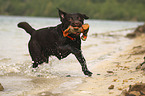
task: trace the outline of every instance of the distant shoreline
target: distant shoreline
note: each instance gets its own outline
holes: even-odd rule
[[[92,19],[112,20],[135,21],[145,21],[145,17],[144,19],[145,13],[144,11],[145,7],[145,1],[143,0],[85,0],[85,3],[84,0],[79,0],[76,2],[73,1],[75,0],[42,0],[44,1],[38,0],[30,0],[32,1],[26,0],[0,0],[0,14],[5,15],[27,16],[32,16],[51,17],[58,17],[58,13],[57,8],[59,8],[69,13],[82,13],[87,15]]]

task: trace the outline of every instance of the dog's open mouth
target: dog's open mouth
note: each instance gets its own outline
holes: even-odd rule
[[[84,24],[80,27],[74,27],[70,25],[67,29],[63,31],[63,36],[65,37],[69,35],[70,34],[76,34],[74,35],[79,36],[82,32],[83,34],[81,38],[81,39],[85,41],[87,37],[87,33],[89,29],[89,24]]]
[[[78,36],[78,34],[79,36],[82,31],[82,27],[77,27],[69,26],[69,31],[67,32],[74,34]]]

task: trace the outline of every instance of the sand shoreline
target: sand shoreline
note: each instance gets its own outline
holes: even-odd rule
[[[78,85],[78,87],[72,90],[67,91],[63,93],[62,92],[62,96],[117,96],[121,94],[123,90],[128,90],[129,85],[132,85],[140,82],[145,83],[145,77],[143,71],[139,70],[136,70],[136,66],[143,62],[144,53],[143,53],[145,49],[145,35],[141,35],[143,36],[140,36],[135,39],[134,39],[133,43],[128,46],[124,50],[119,53],[115,54],[112,59],[113,60],[107,60],[102,62],[92,70],[94,74],[93,75],[91,78],[82,78],[84,82],[82,84]],[[112,89],[108,89],[110,85],[114,85],[114,88]],[[99,71],[99,75],[98,73]]]
[[[21,81],[20,82],[21,83],[26,83],[26,86],[29,86],[29,84],[34,85],[34,88],[30,88],[30,90],[23,91],[23,92],[15,96],[119,96],[122,92],[124,90],[128,90],[129,85],[132,85],[140,82],[145,83],[145,79],[144,72],[141,70],[136,70],[136,66],[143,62],[143,59],[145,51],[145,35],[142,35],[133,40],[133,43],[129,45],[121,51],[113,55],[110,59],[101,61],[100,64],[91,69],[92,73],[93,71],[93,76],[91,77],[56,77],[48,79],[49,78],[39,78],[41,77],[35,78],[29,78],[24,78],[25,82]],[[13,84],[5,86],[2,82],[2,84],[5,88],[4,92],[6,92],[6,94],[10,93],[5,91]],[[111,89],[108,89],[111,85],[115,87]],[[17,78],[17,77],[21,78],[20,76],[14,77],[13,75],[12,78]],[[20,87],[19,82],[18,82],[17,81],[18,88]],[[12,79],[11,78],[10,75],[8,78]],[[35,87],[36,85],[38,88]]]

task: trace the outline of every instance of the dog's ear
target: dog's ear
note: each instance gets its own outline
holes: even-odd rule
[[[68,13],[64,12],[58,8],[59,16],[62,22],[62,20],[66,17],[64,16]]]
[[[81,14],[84,19],[89,19],[89,17],[84,14]]]

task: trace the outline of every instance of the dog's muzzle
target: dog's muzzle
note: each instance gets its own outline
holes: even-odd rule
[[[89,24],[84,24],[80,27],[74,27],[70,25],[67,29],[63,31],[63,36],[65,37],[69,35],[70,34],[74,34],[78,36],[79,35],[82,33],[84,34],[81,36],[81,38],[84,42],[87,38],[87,34],[89,30]]]

